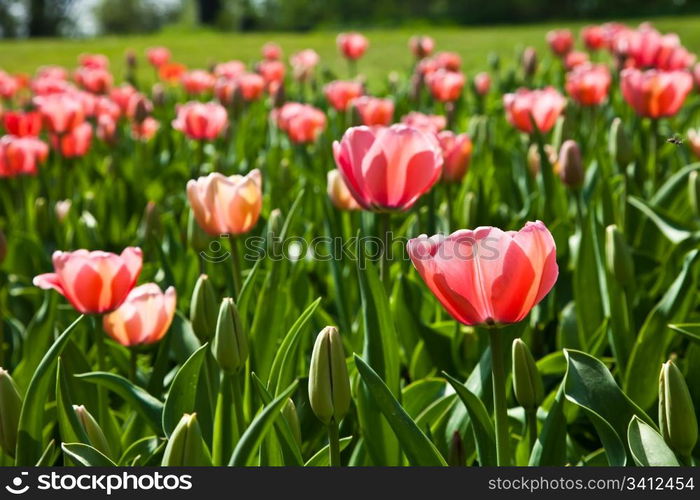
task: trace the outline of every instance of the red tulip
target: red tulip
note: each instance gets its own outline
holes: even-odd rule
[[[683,104],[686,97],[693,87],[693,79],[687,71],[668,71],[651,70],[643,71],[633,68],[627,68],[621,72],[621,89],[623,96],[627,102],[639,115],[652,118],[666,117],[675,115]]]
[[[12,98],[19,88],[19,83],[15,77],[1,70],[0,71],[0,97],[7,99]]]
[[[0,140],[0,178],[7,177],[14,177],[18,175],[35,175],[37,172],[37,165],[45,161],[48,155],[48,146],[40,140],[34,137],[18,137],[10,135],[5,135]]]
[[[415,267],[427,285],[451,316],[465,325],[490,325],[516,323],[524,319],[535,305],[539,303],[555,284],[558,274],[555,244],[551,234],[542,222],[529,222],[519,231],[503,231],[494,227],[480,227],[474,230],[459,230],[448,236],[438,235],[429,238],[425,235],[409,240],[407,250]]]
[[[192,70],[184,73],[181,77],[181,82],[186,92],[190,95],[199,95],[211,91],[215,85],[216,79],[211,73],[203,70]]]
[[[441,102],[451,102],[457,100],[461,95],[465,83],[465,79],[463,74],[459,72],[449,71],[444,69],[440,69],[427,76],[426,81],[434,98]]]
[[[98,115],[96,132],[97,136],[100,140],[109,144],[114,144],[116,141],[117,125],[115,119],[111,115],[105,114]]]
[[[75,71],[75,81],[84,89],[95,94],[103,94],[109,91],[113,82],[113,78],[111,74],[108,70],[101,68],[82,67]]]
[[[320,110],[311,106],[293,102],[290,102],[283,105],[281,108],[273,110],[272,117],[282,131],[286,132],[292,142],[299,143],[307,143],[314,142],[320,133],[325,129],[326,123],[326,115]]]
[[[340,173],[337,169],[327,172],[327,193],[331,201],[336,208],[349,211],[362,209],[356,201],[347,187]]]
[[[284,80],[285,72],[286,70],[284,64],[278,60],[267,60],[259,62],[255,70],[262,76],[265,81],[268,91],[272,92],[276,91],[276,89]]]
[[[37,71],[37,78],[47,78],[57,80],[67,80],[69,76],[68,70],[60,66],[49,65],[40,67]]]
[[[182,64],[174,62],[170,62],[162,65],[158,68],[158,74],[160,79],[168,83],[173,84],[180,82],[183,76],[187,72],[187,67]]]
[[[52,133],[61,134],[69,132],[84,121],[85,113],[83,104],[77,96],[71,94],[63,93],[35,97],[34,101],[37,106],[47,128]]]
[[[90,147],[93,133],[92,128],[89,123],[84,122],[68,132],[61,135],[51,134],[51,142],[53,148],[60,151],[61,155],[67,158],[83,156],[87,153]]]
[[[109,115],[114,121],[118,120],[121,115],[121,110],[119,106],[113,101],[109,98],[104,96],[99,96],[95,101],[93,112],[95,116],[105,115]]]
[[[622,30],[617,33],[613,42],[613,50],[620,57],[627,58],[631,65],[638,68],[654,68],[666,70],[688,69],[695,61],[695,56],[681,45],[679,37],[675,34],[662,35],[649,24],[644,24],[635,30]]]
[[[233,79],[245,73],[246,69],[245,65],[243,62],[236,60],[232,60],[227,62],[217,64],[214,69],[214,75],[218,77],[222,77],[229,78]]]
[[[350,81],[341,81],[340,80],[331,82],[324,87],[324,93],[330,105],[338,111],[346,111],[351,101],[363,94],[363,87],[361,83]]]
[[[109,59],[105,55],[101,54],[81,54],[79,57],[79,65],[86,68],[99,69],[107,69],[109,66]]]
[[[446,118],[441,115],[428,115],[418,112],[411,112],[402,117],[401,122],[406,125],[422,130],[424,132],[431,134],[436,134],[446,127]]]
[[[192,101],[178,106],[176,119],[172,121],[173,128],[182,132],[190,138],[198,140],[212,140],[219,136],[227,125],[228,121],[228,117],[225,108],[219,104],[214,102],[203,103]]]
[[[248,102],[256,100],[261,96],[265,88],[265,81],[263,77],[255,73],[244,73],[232,79],[228,78],[219,78],[216,83],[214,90],[215,94],[220,102],[227,105],[232,103],[234,92],[238,89],[242,98]]]
[[[348,129],[340,142],[334,141],[333,148],[335,161],[348,188],[357,202],[366,210],[387,211],[406,211],[436,183],[440,176],[443,162],[441,152],[436,140],[417,129],[401,125],[394,125],[390,127],[377,127],[373,128],[362,126]]]
[[[268,42],[263,45],[262,50],[262,55],[264,59],[270,61],[277,60],[281,59],[282,55],[282,51],[281,47],[277,44],[273,42]]]
[[[586,52],[576,51],[572,51],[565,55],[564,61],[564,65],[567,70],[570,70],[576,67],[589,61],[589,57]]]
[[[577,67],[566,75],[566,89],[570,96],[581,105],[587,106],[600,105],[607,97],[611,81],[611,77],[610,72],[607,66],[603,64],[584,64]]]
[[[461,57],[455,52],[441,52],[435,55],[435,61],[438,67],[444,69],[448,71],[459,72],[461,65]]]
[[[491,85],[491,78],[488,72],[480,72],[474,76],[474,84],[477,94],[481,96],[485,96],[489,92]]]
[[[134,87],[129,84],[123,84],[119,86],[112,88],[109,94],[110,99],[118,105],[122,114],[126,114],[129,102],[132,96],[138,93],[138,92]]]
[[[135,140],[146,141],[150,140],[155,134],[160,127],[160,123],[151,116],[145,118],[141,123],[133,121],[131,128],[131,135]]]
[[[348,59],[355,60],[359,59],[365,52],[369,45],[367,38],[361,34],[352,32],[354,33],[342,33],[338,35],[336,40],[338,48],[343,56]]]
[[[115,310],[103,316],[103,327],[106,333],[117,342],[126,347],[151,344],[157,342],[164,336],[171,324],[174,316],[176,304],[176,293],[174,287],[169,287],[164,294],[155,283],[148,283],[131,289],[124,302]]]
[[[362,96],[353,100],[351,104],[357,111],[361,120],[363,125],[370,126],[380,125],[381,126],[388,126],[392,122],[394,111],[394,102],[390,99],[385,99],[368,96]]]
[[[89,252],[83,249],[71,252],[55,251],[52,258],[55,272],[37,275],[33,281],[34,285],[44,289],[54,289],[67,298],[75,309],[84,314],[100,314],[114,310],[122,304],[136,283],[142,267],[142,253],[140,248],[128,247],[119,255],[110,252],[98,251]]]
[[[248,232],[256,225],[262,206],[262,183],[260,171],[255,168],[245,176],[235,175],[227,177],[217,172],[187,182],[187,196],[198,225],[207,233],[213,236],[224,234],[240,235]]]
[[[559,29],[555,30],[549,31],[546,36],[547,43],[549,44],[551,49],[557,56],[562,57],[564,56],[573,49],[574,41],[571,31],[567,29]]]
[[[443,161],[442,179],[448,182],[457,182],[461,181],[468,169],[472,151],[472,143],[468,134],[460,134],[458,135],[451,131],[442,131],[437,136],[442,151]]]
[[[320,59],[319,55],[312,49],[305,49],[293,55],[290,60],[293,70],[294,78],[301,81],[308,80],[311,76]]]
[[[169,49],[165,47],[153,47],[148,49],[147,49],[146,53],[148,61],[153,67],[158,68],[169,62],[171,57],[171,53]]]
[[[38,136],[41,130],[42,122],[41,114],[36,111],[27,112],[13,111],[8,111],[4,113],[3,118],[4,126],[7,133],[19,137],[34,136]]]
[[[428,56],[433,52],[435,44],[433,39],[428,36],[412,36],[409,41],[409,47],[414,56],[418,59],[422,59]]]
[[[138,122],[143,120],[153,112],[153,104],[144,94],[138,93],[134,93],[129,100],[126,111],[126,116],[130,119],[134,120]]]
[[[581,36],[587,49],[593,51],[598,51],[606,46],[606,39],[604,27],[592,25],[584,27],[581,32]]]
[[[553,127],[566,104],[566,99],[556,90],[552,87],[533,90],[521,88],[514,93],[504,94],[503,99],[507,119],[510,123],[523,132],[529,133],[533,132],[531,116],[540,132],[546,133]]]

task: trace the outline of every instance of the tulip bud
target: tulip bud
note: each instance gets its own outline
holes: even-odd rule
[[[190,319],[194,332],[201,341],[205,341],[210,338],[215,331],[217,314],[217,301],[214,289],[207,275],[203,274],[199,276],[195,285],[190,306]]]
[[[72,206],[72,202],[69,198],[64,200],[60,200],[55,203],[54,210],[58,222],[63,223],[66,219],[69,213]]]
[[[632,162],[634,158],[632,146],[629,138],[624,128],[622,120],[617,116],[612,123],[609,136],[609,151],[611,156],[617,163],[621,167],[625,167]]]
[[[166,447],[164,453],[161,466],[208,466],[212,465],[210,453],[203,439],[200,427],[196,418],[196,413],[191,414],[184,414],[180,421],[170,436]]]
[[[537,55],[536,50],[532,47],[526,47],[523,52],[521,60],[523,69],[525,74],[528,78],[532,77],[535,73],[537,69]]]
[[[332,326],[326,326],[319,334],[315,342],[311,359],[308,383],[310,405],[317,418],[327,425],[332,421],[340,422],[349,409],[351,400],[350,387],[342,341],[337,329]]]
[[[278,108],[282,106],[286,101],[285,89],[283,84],[278,85],[273,94],[273,107]]]
[[[689,174],[688,181],[688,190],[689,202],[692,209],[695,217],[700,217],[700,176],[697,171],[698,170],[694,170]]]
[[[161,231],[160,218],[158,207],[155,202],[149,201],[144,209],[144,213],[140,229],[140,236],[145,240],[158,238]]]
[[[137,64],[137,58],[136,54],[133,50],[129,49],[127,49],[125,53],[125,62],[127,67],[132,70],[136,68]]]
[[[288,398],[281,411],[289,426],[293,436],[298,444],[301,445],[302,442],[301,437],[301,431],[299,419],[297,414],[295,405],[292,399]]]
[[[140,97],[136,97],[136,102],[132,105],[134,106],[133,117],[135,122],[140,124],[147,118],[150,116],[153,110],[153,106],[151,102],[143,96],[138,96]]]
[[[584,174],[580,148],[577,142],[573,140],[568,140],[563,143],[559,153],[559,175],[562,182],[568,187],[573,188],[577,188],[582,185],[584,178]]]
[[[101,428],[97,422],[87,409],[82,405],[73,405],[73,409],[80,423],[87,435],[90,443],[89,444],[106,456],[110,456],[111,454],[109,444]]]
[[[153,85],[151,95],[153,104],[157,107],[161,107],[165,104],[166,98],[165,88],[162,83],[157,83]]]
[[[466,466],[466,457],[465,453],[464,444],[459,431],[454,431],[452,437],[450,444],[448,459],[449,466]]]
[[[215,336],[212,342],[212,352],[217,362],[224,371],[231,373],[237,372],[244,367],[248,356],[248,347],[247,340],[237,308],[232,298],[224,298],[220,307],[218,317]]]
[[[20,414],[22,405],[22,400],[18,390],[12,378],[8,372],[0,367],[0,447],[7,454],[14,457],[16,445]]]
[[[676,453],[685,458],[689,457],[698,439],[698,425],[691,397],[683,375],[672,361],[668,361],[662,365],[659,384],[659,424],[662,436],[666,442]]]
[[[210,245],[211,239],[203,230],[197,222],[192,210],[190,210],[187,223],[187,239],[190,247],[199,253],[205,252]]]
[[[6,257],[7,253],[7,241],[5,236],[2,230],[0,228],[0,264],[3,262]]]
[[[631,283],[634,278],[634,263],[628,246],[624,239],[623,235],[618,229],[615,224],[607,226],[606,231],[605,249],[606,253],[606,265],[609,273],[616,278],[619,283],[623,285]]]
[[[527,345],[521,339],[517,338],[513,341],[512,348],[512,359],[513,385],[516,398],[520,405],[526,410],[536,410],[544,398],[544,390],[541,376],[538,371],[533,357]]]
[[[532,176],[536,178],[539,173],[541,168],[541,161],[538,144],[532,144],[528,150],[527,159],[528,168]],[[557,168],[557,164],[558,158],[556,149],[549,144],[545,144],[544,149],[551,167]]]
[[[280,250],[282,243],[281,238],[281,234],[284,222],[282,214],[279,209],[273,209],[270,213],[267,226],[267,248],[273,258],[280,255]]]

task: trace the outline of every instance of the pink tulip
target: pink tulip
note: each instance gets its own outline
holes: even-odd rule
[[[115,310],[103,316],[103,328],[108,335],[117,342],[126,347],[151,344],[160,340],[166,333],[172,322],[174,316],[176,303],[176,293],[174,287],[169,287],[164,294],[155,283],[148,283],[131,289],[124,302]]]
[[[154,47],[147,49],[146,53],[148,61],[153,67],[158,68],[165,64],[169,62],[171,57],[171,53],[169,49],[165,47]]]
[[[99,96],[95,102],[93,111],[95,116],[105,115],[109,115],[115,121],[119,119],[121,115],[121,110],[119,106],[113,101],[109,98],[104,96]]]
[[[232,60],[227,62],[217,64],[214,69],[214,75],[217,77],[223,77],[233,79],[245,73],[246,69],[245,65],[243,62],[236,60]]]
[[[37,78],[45,78],[57,80],[61,80],[66,81],[69,76],[68,70],[60,66],[50,65],[46,66],[43,66],[38,69],[36,74]]]
[[[186,92],[190,95],[200,95],[212,90],[217,79],[209,72],[202,70],[193,70],[184,73],[181,77],[181,82]]]
[[[31,81],[30,87],[35,96],[45,96],[51,94],[67,93],[75,89],[73,85],[64,79],[59,79],[48,77],[38,77]]]
[[[566,90],[571,97],[580,104],[584,106],[592,106],[601,104],[607,98],[611,81],[611,77],[610,72],[607,66],[603,64],[584,64],[577,67],[566,75]]]
[[[305,49],[293,55],[290,60],[293,69],[294,79],[301,81],[305,81],[309,79],[320,60],[319,55],[312,49]]]
[[[293,102],[285,103],[280,109],[273,110],[272,117],[276,122],[279,128],[287,134],[292,142],[299,143],[307,143],[314,142],[318,136],[326,127],[326,115],[320,110],[311,106]]]
[[[282,55],[282,51],[281,47],[277,44],[273,42],[268,42],[263,45],[262,50],[262,55],[265,60],[272,61],[281,59]]]
[[[459,230],[448,236],[436,235],[429,238],[425,235],[409,240],[407,250],[416,269],[428,287],[454,319],[466,325],[493,325],[514,323],[523,320],[535,305],[539,303],[555,284],[558,274],[555,244],[551,234],[542,222],[529,222],[519,231],[504,231],[494,227],[480,227],[474,230]]]
[[[110,115],[106,114],[98,115],[96,134],[100,140],[109,144],[115,144],[117,137],[117,125],[115,119]]]
[[[214,88],[214,92],[218,100],[223,104],[230,105],[233,101],[233,96],[237,89],[240,93],[240,95],[246,102],[250,102],[259,99],[262,95],[265,88],[265,81],[263,77],[255,73],[244,73],[232,79],[228,78],[219,78]]]
[[[694,155],[700,160],[700,129],[690,129],[687,133],[689,145]]]
[[[19,137],[11,135],[6,135],[0,138],[0,178],[9,177],[14,177],[18,175],[36,175],[38,164],[44,162],[48,155],[49,150],[47,145],[43,142],[35,137]]]
[[[0,71],[0,97],[7,99],[11,99],[18,90],[19,86],[17,79],[13,76],[1,70]]]
[[[359,33],[351,32],[353,33],[342,33],[338,35],[336,40],[338,48],[342,55],[347,59],[356,60],[360,58],[365,52],[369,45],[369,43],[366,37]]]
[[[284,64],[278,60],[266,60],[260,62],[256,67],[257,73],[261,75],[265,81],[268,92],[274,93],[281,84],[283,83],[286,70]]]
[[[99,69],[107,69],[109,66],[109,59],[105,55],[101,54],[81,54],[79,57],[79,65],[86,68]]]
[[[578,66],[589,62],[589,57],[586,52],[576,51],[572,51],[565,55],[564,61],[564,65],[567,70],[570,70]]]
[[[51,134],[51,139],[52,147],[60,152],[62,156],[67,158],[83,156],[87,153],[90,148],[93,133],[91,125],[86,121],[68,132],[61,135]]]
[[[666,117],[675,115],[680,109],[686,97],[693,87],[693,79],[687,71],[668,71],[651,70],[643,71],[633,68],[629,68],[622,71],[620,76],[621,82],[621,89],[623,96],[627,102],[639,115],[652,118]]]
[[[696,88],[700,91],[700,63],[696,63],[693,67],[692,72],[695,83]]]
[[[362,209],[350,192],[341,175],[337,169],[327,172],[327,193],[331,201],[337,209],[350,211]]]
[[[394,102],[390,99],[385,99],[369,96],[362,96],[353,100],[351,104],[357,111],[361,120],[363,125],[370,126],[388,126],[392,122],[394,111]]]
[[[82,67],[75,71],[75,81],[84,89],[95,94],[103,94],[109,91],[113,82],[113,78],[111,74],[108,70],[101,68]]]
[[[566,104],[566,99],[556,90],[552,87],[533,90],[521,88],[514,93],[504,94],[503,99],[507,119],[510,123],[521,131],[528,133],[533,133],[531,116],[540,132],[545,133],[551,130]]]
[[[30,136],[34,137],[38,136],[41,131],[42,123],[42,118],[40,113],[36,111],[25,112],[17,111],[7,111],[2,116],[5,130],[8,134],[20,137],[25,137]]]
[[[605,29],[601,26],[597,26],[593,25],[584,27],[581,32],[581,36],[587,49],[591,51],[598,51],[606,46]]]
[[[465,82],[465,78],[463,74],[459,72],[449,71],[444,69],[440,69],[427,76],[426,81],[434,98],[441,102],[452,102],[458,99],[461,95]]]
[[[422,59],[428,56],[433,52],[435,45],[434,41],[431,37],[427,36],[412,36],[409,41],[409,47],[411,51],[416,59]]]
[[[187,186],[187,196],[197,222],[204,231],[213,236],[224,234],[240,235],[248,232],[256,225],[262,206],[261,175],[259,169],[254,169],[245,176],[235,175],[228,177],[216,172],[212,173],[207,176],[188,181]]]
[[[351,101],[363,94],[363,87],[361,83],[350,81],[341,81],[340,80],[331,82],[324,87],[324,93],[330,105],[338,111],[346,111]]]
[[[461,57],[455,52],[441,52],[435,55],[435,60],[438,67],[444,69],[448,71],[457,72],[460,70],[461,64]]]
[[[563,57],[573,49],[574,41],[571,31],[567,29],[560,29],[549,31],[546,36],[547,43],[549,44],[552,51],[559,57]]]
[[[448,182],[460,182],[467,172],[473,147],[470,138],[467,134],[460,134],[458,135],[451,131],[442,131],[437,136],[442,151],[443,161],[442,179]]]
[[[129,101],[133,95],[138,94],[138,91],[134,87],[129,84],[123,84],[120,86],[112,88],[109,94],[110,99],[118,105],[122,114],[126,114],[129,103]]]
[[[418,112],[410,112],[401,119],[402,123],[411,127],[417,128],[429,134],[436,134],[446,127],[446,118],[441,115],[429,115]]]
[[[390,127],[371,127],[361,126],[348,129],[340,142],[334,141],[333,151],[336,164],[348,188],[357,202],[366,210],[387,211],[406,211],[436,183],[440,176],[443,162],[441,152],[436,140],[417,129],[401,125],[394,125]]]
[[[52,258],[55,272],[37,275],[33,281],[34,285],[44,289],[54,289],[64,296],[77,311],[86,314],[100,314],[114,310],[122,304],[136,283],[142,267],[142,253],[140,248],[128,247],[119,255],[110,252],[98,251],[89,252],[83,249],[71,252],[55,251]]]
[[[474,86],[477,94],[481,96],[485,96],[489,92],[491,85],[491,78],[488,72],[480,72],[474,76]]]
[[[141,123],[133,121],[131,128],[131,135],[135,140],[146,141],[150,140],[156,133],[160,127],[160,123],[151,116],[145,118]]]
[[[44,96],[38,96],[34,98],[35,102],[47,128],[51,133],[62,134],[70,131],[74,128],[83,123],[85,115],[83,104],[75,95],[63,93],[61,94],[51,94]]]
[[[182,105],[178,106],[176,119],[172,123],[173,128],[182,132],[190,138],[198,140],[212,140],[220,135],[227,125],[228,121],[228,117],[225,108],[219,104],[214,102],[203,103],[192,101]]]

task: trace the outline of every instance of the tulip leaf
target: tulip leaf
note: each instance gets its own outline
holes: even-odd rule
[[[675,244],[679,244],[691,237],[693,234],[690,230],[684,227],[679,223],[675,221],[668,215],[661,213],[660,209],[651,206],[641,199],[629,195],[628,201],[632,206],[636,208],[649,218],[656,226],[663,235],[670,241]]]
[[[531,451],[529,462],[529,466],[564,466],[566,462],[566,420],[563,409],[565,397],[563,383],[557,392],[541,431],[536,442]]]
[[[24,339],[31,339],[33,349],[27,349],[13,375],[15,381],[21,391],[27,387],[37,367],[42,359],[42,354],[48,350],[52,343],[56,319],[56,306],[58,298],[56,293],[50,292],[45,294],[44,300],[39,309],[29,323],[23,335]]]
[[[257,449],[277,418],[281,416],[280,410],[286,401],[297,388],[298,382],[294,381],[288,388],[283,391],[273,400],[267,405],[263,409],[253,420],[242,436],[235,448],[229,461],[229,466],[244,466],[248,465],[254,454]]]
[[[125,378],[115,374],[104,372],[92,372],[88,373],[74,375],[82,380],[103,386],[117,394],[130,404],[146,421],[154,431],[161,432],[162,426],[163,403],[156,399],[143,389],[133,384]]]
[[[58,456],[60,452],[56,447],[55,441],[52,439],[49,443],[39,459],[35,465],[38,467],[45,467],[54,465]]]
[[[402,405],[411,418],[416,419],[418,415],[433,403],[444,395],[446,386],[445,380],[437,378],[425,378],[411,383],[402,390]]]
[[[307,461],[304,465],[306,467],[326,467],[330,465],[329,446],[330,445],[326,444]],[[352,440],[352,436],[348,436],[339,439],[339,446],[341,453],[350,444]]]
[[[90,441],[84,428],[80,423],[74,410],[73,410],[68,381],[62,367],[62,360],[60,356],[57,363],[56,378],[56,404],[57,420],[59,425],[60,435],[63,442],[79,442],[89,444]]]
[[[158,452],[159,448],[164,448],[166,441],[156,436],[147,436],[133,442],[123,453],[119,460],[119,465],[125,466],[142,465],[147,465],[147,460]]]
[[[640,419],[635,414],[630,421],[627,433],[627,437],[632,457],[637,466],[678,466],[680,465],[675,455],[665,442],[663,438],[656,430]]]
[[[700,342],[700,323],[681,323],[677,324],[669,324],[668,327],[673,330],[679,333],[696,342]]]
[[[464,405],[469,415],[476,444],[477,453],[480,466],[493,466],[497,465],[495,429],[488,412],[482,401],[475,395],[463,384],[449,374],[442,372],[446,379],[455,390],[458,396]]]
[[[207,352],[208,344],[204,344],[192,354],[177,372],[171,384],[169,392],[162,409],[162,429],[168,438],[179,422],[183,414],[194,412],[196,394],[201,368]]]
[[[118,465],[92,446],[82,443],[62,443],[61,447],[66,456],[70,457],[75,463],[83,466],[110,467],[115,467]]]
[[[50,384],[56,380],[52,378],[52,372],[63,349],[75,328],[84,316],[81,315],[57,338],[39,363],[26,391],[20,415],[15,462],[16,466],[30,466],[36,464],[42,455],[44,448],[42,441],[42,436],[45,412],[44,408],[48,399]]]
[[[255,280],[263,259],[257,259],[243,282],[236,303],[241,317],[246,325],[248,321],[248,309],[251,297],[252,297],[254,288]]]
[[[374,402],[386,419],[399,442],[410,464],[417,466],[445,466],[446,462],[440,453],[434,445],[415,423],[401,406],[389,389],[376,372],[358,356],[354,357],[356,367]]]

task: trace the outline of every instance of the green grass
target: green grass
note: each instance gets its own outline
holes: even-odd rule
[[[338,55],[335,45],[336,32],[315,32],[303,34],[281,33],[262,33],[246,34],[205,31],[186,32],[170,29],[153,35],[137,36],[113,36],[79,40],[45,39],[0,42],[0,68],[13,72],[33,73],[39,65],[56,64],[72,67],[76,64],[76,57],[82,52],[99,52],[110,56],[115,73],[119,78],[123,65],[123,55],[128,48],[140,54],[149,46],[164,45],[171,49],[175,59],[193,67],[205,67],[213,62],[235,59],[251,62],[259,58],[261,44],[272,39],[282,46],[287,56],[297,50],[311,47],[318,51],[325,66],[340,75],[346,74],[345,62]],[[504,58],[512,58],[515,47],[529,45],[545,50],[545,32],[554,27],[568,27],[577,32],[587,22],[561,22],[556,23],[510,26],[458,28],[429,28],[364,31],[371,41],[371,48],[359,64],[359,68],[369,79],[384,77],[390,70],[403,70],[412,63],[406,40],[413,34],[426,32],[435,38],[438,50],[448,50],[460,53],[464,62],[464,69],[469,73],[487,68],[487,56],[494,51]],[[693,52],[700,52],[700,16],[659,18],[654,23],[659,30],[677,32],[686,46]],[[628,21],[631,26],[643,20]]]

